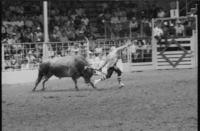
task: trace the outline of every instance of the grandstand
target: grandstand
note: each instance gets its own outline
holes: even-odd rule
[[[87,58],[89,53],[95,54],[95,48],[102,48],[104,54],[106,54],[111,46],[117,46],[122,45],[129,39],[131,39],[135,46],[136,53],[132,53],[131,49],[125,50],[121,52],[121,57],[123,62],[128,64],[130,69],[133,65],[135,66],[134,70],[143,69],[155,69],[158,61],[156,55],[164,50],[163,44],[164,46],[171,39],[188,43],[186,47],[186,57],[188,61],[184,61],[189,66],[181,65],[181,68],[196,67],[197,53],[196,47],[197,41],[197,2],[194,0],[188,1],[178,0],[180,1],[170,0],[165,0],[161,1],[157,0],[136,0],[114,1],[102,1],[68,0],[48,1],[48,6],[47,10],[48,14],[48,41],[45,41],[45,25],[43,13],[43,1],[35,0],[16,0],[13,2],[10,0],[2,0],[2,40],[2,70],[5,72],[9,71],[37,69],[38,65],[45,59],[56,57],[61,57],[67,55],[78,54],[82,54]],[[182,58],[178,62],[175,60],[176,64],[170,63],[170,59],[165,59],[171,67],[169,68],[177,68],[181,62]],[[180,49],[169,47],[167,50],[175,51],[180,53]],[[161,30],[163,32],[160,36],[155,34],[156,30]],[[90,40],[90,44],[87,45],[84,38],[85,36]],[[174,9],[175,15],[171,14]],[[178,14],[175,12],[177,8]],[[196,57],[188,57],[193,55]],[[160,46],[158,50],[157,45]]]

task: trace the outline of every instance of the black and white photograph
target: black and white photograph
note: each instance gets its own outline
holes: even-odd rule
[[[198,119],[197,115],[198,101],[198,38],[198,14],[199,0],[1,0],[1,57],[2,83],[1,87],[2,103],[2,131],[198,131]]]

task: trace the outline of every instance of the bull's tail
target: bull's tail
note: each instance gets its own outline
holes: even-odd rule
[[[49,69],[49,63],[43,63],[41,64],[40,64],[38,72],[38,76],[36,81],[35,84],[35,88],[34,86],[33,90],[34,92],[36,88],[42,79],[44,75],[45,76],[46,75]]]

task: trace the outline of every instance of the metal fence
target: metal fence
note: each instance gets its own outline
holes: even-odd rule
[[[38,64],[42,62],[43,54],[43,43],[17,43],[15,44],[2,44],[2,64],[3,64],[2,68],[3,72],[5,70],[12,70],[29,69],[33,69],[38,67]]]
[[[102,55],[106,55],[109,53],[110,49],[112,46],[117,47],[121,46],[125,44],[127,40],[131,39],[132,42],[134,42],[134,48],[131,47],[127,49],[120,51],[120,59],[121,57],[123,63],[132,62],[130,63],[147,62],[152,61],[152,52],[150,38],[126,38],[122,39],[109,39],[105,40],[105,39],[93,41],[94,46],[93,47],[86,42],[84,41],[76,41],[60,42],[38,43],[26,43],[6,44],[2,44],[2,65],[3,63],[2,69],[3,71],[27,69],[34,69],[38,68],[39,63],[40,63],[45,59],[51,59],[57,57],[62,57],[68,55],[81,55],[90,59],[91,57],[96,55],[99,49],[100,50],[101,50],[100,54]]]
[[[121,51],[120,54],[120,58],[121,58],[123,63],[127,63],[128,62],[132,63],[145,62],[151,62],[152,60],[152,50],[151,37],[141,37],[135,38],[131,37],[133,38],[114,39],[100,40],[95,41],[96,48],[98,48],[102,49],[103,54],[108,54],[112,46],[117,47],[124,45],[127,41],[127,40],[131,40],[133,42],[133,46],[130,47]]]
[[[2,43],[2,71],[28,69],[33,69],[37,68],[40,63],[45,59],[51,59],[55,57],[62,57],[68,55],[73,55],[80,54],[86,57],[90,56],[95,55],[96,52],[101,51],[103,55],[108,54],[112,46],[118,47],[125,44],[127,40],[131,40],[134,44],[130,47],[121,51],[120,53],[120,57],[123,63],[136,63],[155,62],[156,54],[156,48],[153,49],[152,47],[160,43],[155,39],[153,34],[151,37],[128,37],[116,39],[99,39],[94,41],[90,41],[90,44],[85,41],[74,41],[60,42],[38,43],[27,43],[5,44]],[[182,22],[182,23],[186,22],[187,32],[182,36],[178,36],[173,34],[173,37],[177,36],[178,37],[194,37],[195,43],[197,43],[196,38],[198,33],[197,30],[197,17],[181,17],[177,19]],[[152,28],[153,28],[158,24],[162,23],[164,26],[166,22],[168,24],[177,22],[176,18],[172,19],[154,19],[152,23],[153,23]],[[171,37],[169,34],[167,38]]]
[[[57,57],[62,57],[68,55],[81,55],[85,57],[89,56],[88,55],[88,45],[83,41],[70,41],[64,43],[60,42],[38,43],[26,43],[6,44],[2,44],[2,71],[17,70],[34,69],[38,68],[39,63],[40,63],[45,59],[51,59]]]

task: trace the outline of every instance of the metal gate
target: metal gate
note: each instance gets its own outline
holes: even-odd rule
[[[153,23],[153,29],[155,28],[158,23],[158,22],[163,23],[167,23],[171,25],[176,24],[177,21],[184,23],[186,21],[188,21],[194,24],[194,29],[191,30],[191,34],[183,34],[186,32],[183,32],[182,36],[172,35],[169,34],[167,38],[162,39],[158,42],[159,41],[154,38],[156,37],[152,37],[153,49],[153,60],[155,69],[167,69],[186,68],[192,68],[196,66],[197,66],[197,33],[198,35],[197,28],[197,18],[195,17],[182,17],[178,18],[170,18],[154,19],[152,23]]]

